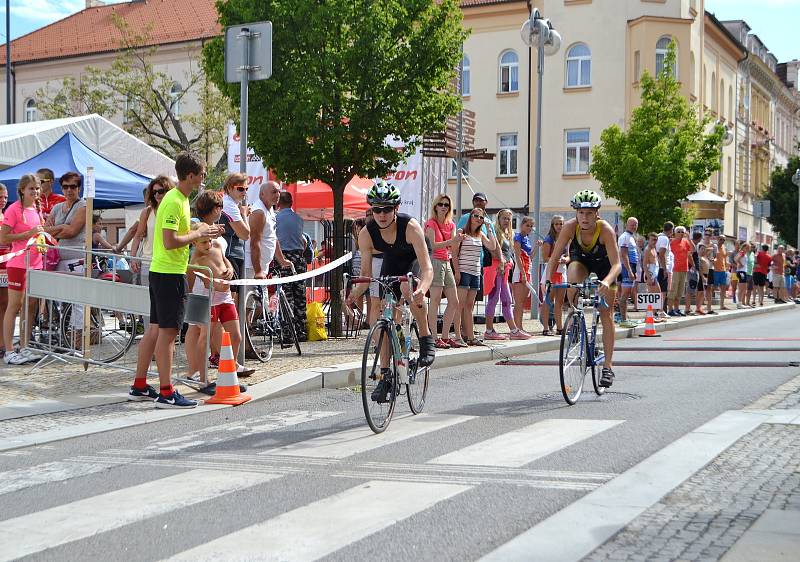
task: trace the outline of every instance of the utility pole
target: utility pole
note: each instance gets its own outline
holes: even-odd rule
[[[11,71],[11,49],[10,26],[10,0],[6,0],[6,58],[5,67],[6,89],[6,104],[7,124],[12,124],[12,110]]]

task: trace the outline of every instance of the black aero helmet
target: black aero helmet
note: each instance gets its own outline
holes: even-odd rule
[[[574,195],[571,201],[571,207],[575,209],[598,209],[601,207],[602,201],[601,197],[594,191],[590,190],[582,190]]]
[[[367,193],[367,201],[370,205],[375,206],[385,205],[386,206],[398,206],[401,202],[401,195],[399,190],[394,186],[382,180],[377,180]]]

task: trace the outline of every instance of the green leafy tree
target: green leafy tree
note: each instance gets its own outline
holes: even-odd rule
[[[716,126],[711,133],[706,133],[711,118],[707,115],[700,120],[697,109],[680,93],[680,86],[674,76],[675,56],[674,42],[669,48],[662,72],[654,78],[645,71],[640,79],[641,105],[634,109],[628,130],[624,131],[615,123],[601,132],[601,142],[593,148],[590,172],[601,184],[605,194],[616,199],[627,216],[635,216],[639,219],[641,232],[659,231],[667,219],[678,224],[687,224],[692,216],[681,208],[681,201],[700,189],[714,171],[718,170],[722,139],[725,133],[723,126]]]
[[[794,156],[789,161],[786,167],[777,168],[772,172],[770,185],[765,195],[765,199],[771,201],[769,222],[783,241],[794,246],[798,240],[797,224],[798,220],[798,187],[792,183],[792,177],[796,170],[800,169],[800,157]]]
[[[273,22],[273,76],[269,79],[249,84],[249,143],[284,181],[319,179],[332,186],[334,197],[334,256],[342,257],[344,246],[343,195],[345,186],[354,176],[377,177],[386,175],[417,149],[419,135],[443,129],[447,116],[458,113],[461,102],[452,87],[466,33],[461,26],[461,13],[456,0],[218,0],[216,4],[222,26],[268,20]],[[205,68],[210,79],[239,107],[239,84],[224,83],[224,47],[222,38],[210,41],[204,51]],[[341,275],[333,275],[331,328],[334,335],[340,333],[341,305],[340,301]],[[384,143],[389,134],[409,141],[402,153]]]
[[[38,91],[39,107],[46,118],[60,118],[96,113],[107,118],[123,114],[123,129],[171,157],[181,151],[192,149],[204,154],[207,160],[224,149],[227,141],[226,125],[233,117],[233,111],[227,99],[206,78],[199,65],[193,60],[189,71],[180,77],[170,76],[154,67],[152,60],[158,50],[157,46],[146,46],[149,42],[148,32],[135,33],[123,18],[114,15],[114,24],[120,34],[120,51],[108,68],[87,67],[79,82],[70,77],[63,80],[52,89],[50,83]],[[186,101],[191,94],[197,98],[200,110],[194,113],[185,111]],[[179,80],[181,87],[179,91],[172,88]]]

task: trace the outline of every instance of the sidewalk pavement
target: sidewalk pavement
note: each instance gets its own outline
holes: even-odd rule
[[[0,421],[30,416],[75,410],[95,406],[125,402],[132,377],[131,372],[91,365],[86,372],[81,365],[58,362],[31,371],[33,366],[0,366]],[[330,339],[323,342],[309,342],[301,344],[303,355],[298,357],[292,348],[282,350],[276,349],[271,360],[264,365],[250,360],[247,365],[257,369],[255,374],[239,381],[251,387],[252,394],[261,398],[305,391],[323,387],[339,387],[357,384],[361,366],[360,362],[366,334],[363,330],[357,338]],[[437,351],[436,367],[441,367],[472,363],[557,349],[560,341],[558,337],[537,336],[527,341],[510,341],[488,342],[483,346]],[[741,317],[791,308],[795,304],[782,304],[753,309],[720,311],[718,315],[675,318],[657,325],[658,331],[674,329],[683,326],[713,322],[734,316]],[[629,337],[642,332],[643,312],[631,312],[628,317],[640,323],[637,328],[617,328],[617,338]],[[531,333],[541,334],[541,324],[535,320],[525,320],[524,328]],[[117,363],[131,365],[135,362],[136,350],[136,345]],[[191,398],[206,398],[192,389],[180,386],[180,391]],[[503,322],[494,325],[500,333],[509,331]],[[484,325],[476,325],[476,330],[482,332]],[[176,366],[176,374],[182,374]]]

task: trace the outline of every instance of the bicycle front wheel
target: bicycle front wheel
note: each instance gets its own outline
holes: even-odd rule
[[[93,360],[104,363],[108,363],[118,360],[130,349],[136,336],[136,329],[137,319],[133,314],[123,313],[105,309],[91,308],[91,313],[89,347],[89,357]],[[64,336],[67,346],[81,353],[83,344],[83,314],[78,314],[75,323],[72,319],[75,309],[74,305],[66,304],[62,312],[61,321],[61,332]]]
[[[397,391],[397,379],[394,368],[393,355],[393,346],[387,322],[379,320],[369,331],[365,345],[362,362],[361,381],[361,392],[363,408],[368,425],[376,433],[381,433],[388,427],[395,408]]]
[[[245,302],[245,353],[247,358],[256,359],[263,363],[270,360],[273,352],[274,320],[268,308],[264,307],[264,303],[260,292],[252,291],[247,294]]]
[[[421,413],[424,407],[428,388],[429,381],[430,367],[420,367],[418,362],[420,350],[419,331],[416,322],[411,323],[411,346],[409,351],[408,364],[408,382],[406,386],[407,397],[410,409],[415,414]]]
[[[574,405],[581,394],[587,369],[587,349],[585,328],[582,315],[570,311],[565,321],[561,339],[559,364],[561,388],[563,397],[568,404]]]

